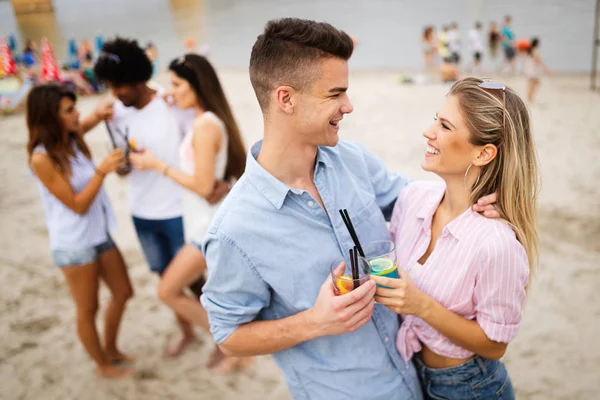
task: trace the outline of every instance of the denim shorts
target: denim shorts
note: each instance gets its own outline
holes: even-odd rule
[[[503,363],[497,360],[489,360],[478,356],[460,365],[453,367],[437,369],[430,368],[424,365],[419,355],[415,355],[414,359],[425,399],[441,400],[492,399],[514,400],[515,396],[513,387],[507,371]]]
[[[164,273],[171,261],[180,249],[185,244],[183,220],[182,217],[162,220],[151,220],[139,218],[134,216],[133,221],[143,252],[151,270],[160,275]]]
[[[97,260],[100,254],[101,254],[116,247],[116,246],[110,235],[107,235],[107,241],[95,246],[91,247],[69,250],[56,250],[52,251],[52,257],[55,264],[60,268],[75,266],[79,266],[91,263]]]

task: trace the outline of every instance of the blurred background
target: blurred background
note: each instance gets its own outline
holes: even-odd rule
[[[117,34],[155,43],[166,63],[184,50],[184,38],[192,37],[200,44],[209,44],[215,65],[222,68],[247,68],[251,46],[268,19],[287,16],[327,21],[349,33],[361,42],[350,62],[353,68],[418,70],[422,67],[420,39],[423,27],[427,25],[441,26],[456,21],[464,37],[475,21],[481,21],[486,33],[490,22],[495,20],[499,25],[504,15],[512,15],[514,30],[518,38],[529,38],[536,36],[543,38],[546,62],[557,72],[589,72],[592,64],[592,52],[595,0],[450,0],[428,0],[417,3],[407,0],[349,0],[343,1],[325,0],[89,0],[0,0],[0,37],[16,32],[22,44],[26,38],[38,41],[45,35],[53,45],[58,59],[63,59],[67,54],[67,45],[70,38],[92,40],[98,33],[110,37]],[[34,10],[50,7],[53,11],[41,13],[30,11],[33,4]],[[491,60],[484,58],[484,66],[492,65]],[[22,11],[15,16],[14,9]]]
[[[119,229],[112,235],[124,254],[136,293],[128,307],[120,335],[123,348],[137,357],[137,377],[116,383],[98,378],[75,333],[75,312],[64,279],[53,264],[38,190],[29,170],[25,147],[28,135],[22,104],[31,85],[45,79],[40,63],[55,66],[48,79],[70,82],[82,95],[76,104],[85,117],[109,92],[89,73],[101,43],[117,35],[137,39],[142,47],[152,42],[156,68],[153,83],[169,88],[166,66],[172,59],[190,51],[206,54],[216,68],[248,148],[262,136],[262,117],[248,77],[247,66],[252,45],[268,19],[293,16],[330,22],[356,39],[355,52],[350,61],[350,98],[356,110],[342,121],[340,137],[363,143],[393,170],[418,179],[436,179],[420,168],[426,144],[422,134],[444,100],[451,83],[444,82],[442,58],[435,53],[428,66],[424,54],[424,28],[433,25],[435,44],[443,26],[456,22],[462,62],[447,69],[453,78],[471,75],[492,78],[512,87],[526,99],[529,79],[523,74],[524,53],[519,53],[515,71],[502,69],[502,48],[494,59],[487,39],[491,21],[501,29],[504,16],[510,14],[516,39],[526,45],[534,35],[542,40],[539,52],[547,68],[534,102],[527,100],[539,153],[542,188],[539,204],[541,239],[540,264],[531,288],[521,330],[504,357],[519,399],[597,399],[600,361],[600,179],[600,77],[591,78],[599,56],[594,47],[599,0],[368,0],[0,0],[0,56],[5,72],[0,73],[0,287],[0,400],[72,399],[178,399],[273,400],[290,398],[283,377],[271,357],[259,357],[254,366],[240,373],[217,377],[203,366],[212,347],[209,337],[198,329],[200,340],[176,361],[161,358],[163,346],[177,331],[171,312],[156,298],[157,277],[149,272],[131,223],[126,179],[109,175],[105,185],[118,217]],[[108,154],[109,140],[103,124],[85,136],[96,161]],[[470,31],[476,21],[481,21],[482,66],[473,67]],[[106,305],[107,291],[102,288],[100,306]],[[26,64],[25,49],[31,54],[32,66]]]

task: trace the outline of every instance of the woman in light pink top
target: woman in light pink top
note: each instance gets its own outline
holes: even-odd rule
[[[536,200],[539,180],[536,155],[528,112],[522,100],[514,91],[499,84],[474,78],[466,78],[452,85],[445,104],[424,134],[427,144],[423,168],[440,176],[444,182],[415,182],[403,190],[396,204],[391,224],[391,234],[395,243],[401,279],[372,278],[388,288],[377,288],[376,301],[402,315],[403,320],[397,339],[397,348],[406,361],[413,359],[419,372],[426,398],[444,399],[515,398],[512,384],[504,366],[499,360],[519,329],[531,267],[535,264],[538,248]],[[486,218],[471,210],[475,200],[492,193],[497,193],[497,208],[504,220]]]

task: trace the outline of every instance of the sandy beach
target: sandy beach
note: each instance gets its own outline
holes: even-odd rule
[[[203,366],[212,347],[210,338],[198,329],[199,340],[178,360],[164,360],[161,356],[165,342],[178,332],[172,314],[156,297],[157,277],[151,274],[141,253],[129,214],[126,181],[116,176],[107,177],[106,186],[117,215],[120,229],[112,235],[125,257],[135,289],[135,296],[129,304],[122,327],[120,339],[123,349],[137,357],[138,377],[116,382],[96,378],[93,366],[76,337],[74,308],[62,275],[52,263],[41,203],[36,185],[27,168],[25,119],[23,113],[0,118],[0,340],[0,400],[105,399],[226,399],[290,399],[281,373],[271,357],[260,357],[250,370],[228,376],[215,376]],[[543,187],[540,202],[541,256],[518,337],[509,347],[504,360],[512,377],[518,399],[597,399],[600,372],[600,198],[600,92],[590,93],[586,76],[555,76],[543,79],[537,103],[531,106],[534,132],[539,152]],[[343,139],[359,141],[383,159],[390,169],[418,179],[437,179],[419,168],[426,147],[421,132],[428,126],[448,89],[446,84],[398,85],[396,73],[376,71],[352,73],[349,94],[356,110],[342,121],[340,133]],[[245,70],[220,71],[220,76],[248,145],[259,139],[262,132],[262,118]],[[100,125],[85,137],[97,161],[107,154],[109,141],[104,126]],[[525,78],[500,77],[501,81],[525,94]],[[99,97],[80,98],[79,107],[83,116],[92,111]],[[101,293],[101,312],[108,294],[103,286]],[[167,83],[162,75],[158,81]]]

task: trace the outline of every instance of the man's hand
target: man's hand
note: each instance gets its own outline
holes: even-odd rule
[[[501,218],[500,214],[496,208],[495,204],[497,201],[497,196],[495,192],[491,194],[486,196],[481,197],[473,206],[473,210],[476,212],[483,213],[484,216],[488,218]]]
[[[376,285],[373,281],[368,281],[352,291],[346,294],[337,297],[334,292],[334,283],[330,275],[321,287],[315,304],[309,311],[311,324],[318,333],[317,336],[338,335],[355,331],[368,322],[371,318],[374,306],[374,297]],[[345,266],[343,263],[338,266],[338,270],[342,270]]]
[[[111,97],[106,97],[98,103],[95,110],[95,114],[96,118],[101,121],[112,120],[113,116],[113,107],[115,100]]]
[[[208,203],[212,205],[218,203],[224,196],[228,194],[232,186],[230,182],[221,180],[215,182],[215,186],[213,191],[206,199]]]

